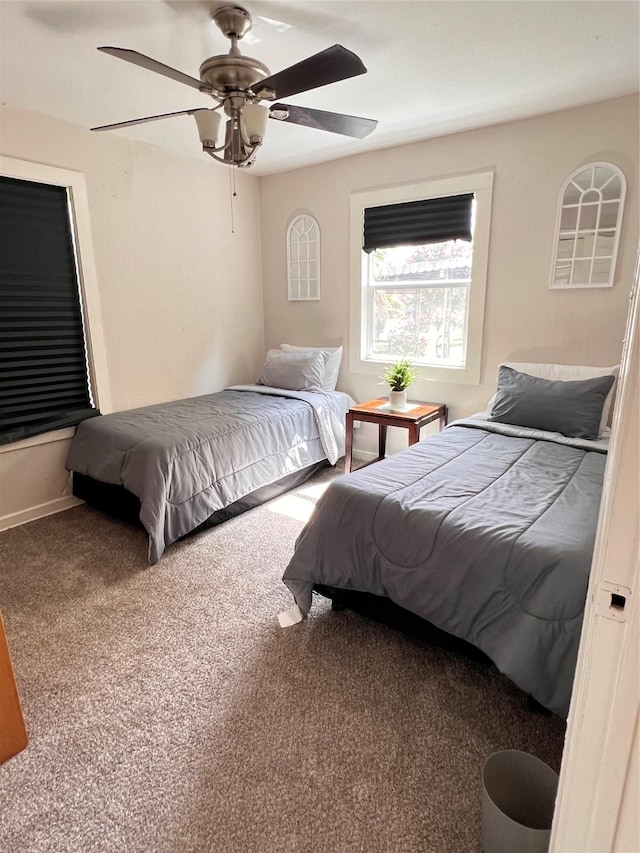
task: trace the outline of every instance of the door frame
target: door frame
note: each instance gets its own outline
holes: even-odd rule
[[[637,807],[639,766],[638,757],[638,721],[640,702],[640,614],[639,503],[640,337],[639,299],[640,251],[631,295],[609,453],[572,698],[549,853],[604,853],[640,850],[640,832]]]

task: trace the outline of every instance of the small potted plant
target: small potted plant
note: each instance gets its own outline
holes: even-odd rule
[[[397,410],[406,407],[406,390],[418,377],[418,372],[408,358],[403,358],[389,366],[381,378],[383,382],[389,386],[389,408]]]

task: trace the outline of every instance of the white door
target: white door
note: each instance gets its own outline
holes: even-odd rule
[[[549,853],[640,853],[640,763],[638,757],[638,719],[640,703],[640,603],[639,512],[640,494],[640,412],[639,273],[637,267],[622,358],[620,382],[590,582],[568,726]]]

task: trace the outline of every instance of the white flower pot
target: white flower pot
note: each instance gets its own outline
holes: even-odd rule
[[[407,398],[407,394],[406,390],[398,391],[390,390],[389,395],[389,405],[390,409],[397,410],[401,410],[406,406]]]

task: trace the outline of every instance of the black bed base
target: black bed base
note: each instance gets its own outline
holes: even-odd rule
[[[96,508],[122,520],[142,527],[139,517],[140,509],[140,501],[135,495],[122,486],[101,482],[77,472],[73,472],[73,494]],[[319,470],[329,464],[328,460],[324,460],[285,476],[277,481],[261,488],[215,512],[205,521],[181,538],[191,535],[222,523],[242,513],[273,499],[302,484]]]
[[[369,593],[336,588],[315,583],[313,590],[330,599],[334,610],[348,609],[384,624],[411,637],[435,646],[462,653],[469,657],[488,663],[492,663],[489,657],[473,645],[448,633],[422,618],[394,603],[391,599]]]
[[[330,599],[334,610],[348,609],[379,622],[417,640],[464,655],[470,658],[494,666],[493,661],[479,649],[468,642],[449,633],[394,603],[391,599],[364,592],[336,588],[315,583],[313,591]],[[549,715],[552,713],[530,695],[524,694],[527,708],[530,712]]]

